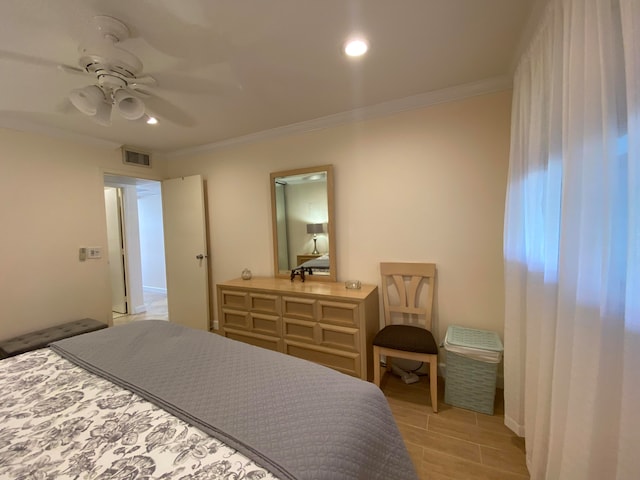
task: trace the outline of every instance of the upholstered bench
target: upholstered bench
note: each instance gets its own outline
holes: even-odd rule
[[[94,319],[87,318],[74,321],[33,332],[0,342],[0,358],[6,358],[30,351],[46,347],[52,342],[66,338],[102,329],[107,327],[107,325]]]

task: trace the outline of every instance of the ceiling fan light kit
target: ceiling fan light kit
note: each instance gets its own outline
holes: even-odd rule
[[[113,93],[114,102],[121,116],[128,120],[136,120],[140,118],[144,115],[145,109],[144,104],[141,99],[135,97],[123,89],[118,89]]]
[[[80,46],[78,50],[81,56],[78,63],[83,70],[64,69],[73,73],[88,73],[96,77],[97,84],[70,91],[69,101],[82,113],[93,118],[100,125],[108,126],[113,108],[125,119],[133,121],[140,119],[145,115],[145,106],[143,100],[136,95],[136,90],[141,84],[152,85],[156,82],[151,76],[139,76],[143,68],[142,62],[133,54],[117,46],[118,43],[130,37],[130,31],[124,23],[112,17],[99,15],[93,18],[99,37],[85,46]],[[145,95],[144,90],[138,94]]]
[[[137,120],[143,117],[145,112],[145,107],[142,100],[134,96],[125,89],[120,88],[114,91],[107,87],[105,93],[105,87],[101,87],[97,85],[92,85],[71,91],[69,98],[72,104],[82,113],[93,118],[98,123],[104,126],[110,125],[110,116],[114,105],[120,115],[127,120]]]
[[[100,102],[104,102],[105,98],[104,94],[101,88],[95,85],[91,85],[82,88],[73,90],[70,92],[69,99],[74,106],[85,115],[92,116],[96,114],[98,105]]]
[[[111,122],[111,118],[112,104],[105,101],[98,102],[96,114],[92,117],[97,123],[103,126],[110,126]]]

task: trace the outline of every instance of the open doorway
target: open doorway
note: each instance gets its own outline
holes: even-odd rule
[[[145,319],[155,319],[168,320],[168,314],[161,190],[160,182],[151,180],[106,174],[104,178],[105,198],[109,248],[109,259],[113,298],[113,325]],[[125,302],[123,309],[122,302],[123,297]]]

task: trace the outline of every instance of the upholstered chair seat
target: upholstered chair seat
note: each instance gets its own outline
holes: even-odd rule
[[[373,341],[373,345],[381,347],[410,352],[429,354],[438,354],[438,349],[434,336],[431,332],[421,327],[417,327],[409,325],[388,325],[378,332]]]

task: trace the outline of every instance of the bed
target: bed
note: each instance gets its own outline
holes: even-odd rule
[[[168,322],[148,320],[98,331],[52,343],[51,347],[0,360],[0,478],[84,479],[243,480],[339,480],[343,479],[416,480],[416,474],[382,392],[372,384],[342,374],[316,364]]]
[[[328,273],[330,269],[330,265],[329,254],[324,254],[319,257],[305,261],[291,270],[291,278],[292,282],[295,276],[300,276],[302,281],[305,282],[305,275],[313,275],[314,272],[322,274]]]

